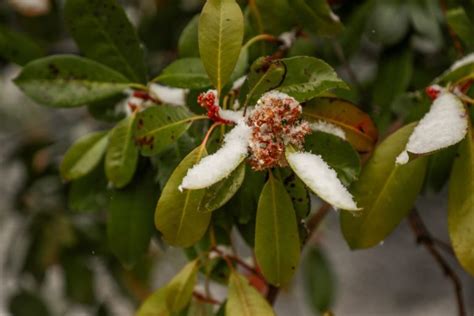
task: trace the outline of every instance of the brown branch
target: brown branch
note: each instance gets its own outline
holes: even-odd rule
[[[193,292],[193,297],[202,302],[214,305],[220,305],[223,303],[209,296],[203,295],[203,294],[196,291]]]
[[[248,264],[240,258],[236,256],[224,254],[222,251],[215,247],[211,250],[215,252],[225,260],[229,260],[239,265],[251,273],[257,276],[263,280],[265,280],[265,279],[261,273],[256,269]]]
[[[417,244],[422,244],[429,252],[438,264],[443,271],[446,276],[450,278],[454,286],[459,316],[467,316],[464,304],[463,299],[462,287],[460,279],[454,271],[435,247],[436,244],[431,235],[427,229],[420,216],[415,208],[411,213],[409,217],[409,222],[412,229],[416,237]]]

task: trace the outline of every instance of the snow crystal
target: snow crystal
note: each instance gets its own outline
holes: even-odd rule
[[[397,163],[402,164],[408,162],[407,156],[407,152],[418,154],[424,154],[433,152],[437,150],[451,146],[461,141],[465,136],[467,132],[468,124],[467,114],[465,110],[464,106],[457,96],[451,93],[444,93],[434,101],[429,112],[421,119],[411,135],[404,151],[397,158]]]
[[[218,182],[228,176],[241,162],[248,155],[248,145],[251,134],[251,128],[242,121],[225,136],[223,146],[215,153],[202,159],[200,162],[188,170],[187,174],[183,179],[180,189],[200,189],[208,187]]]
[[[450,71],[452,71],[459,68],[469,64],[474,63],[474,53],[472,53],[458,60],[450,67]]]
[[[341,209],[348,210],[359,210],[351,194],[341,182],[338,178],[336,171],[329,166],[322,158],[321,156],[305,152],[287,152],[287,160],[294,171],[307,186],[321,198],[334,206]]]
[[[149,85],[150,94],[153,98],[157,99],[166,104],[177,105],[186,105],[186,97],[188,90],[186,89],[174,88],[153,83]]]
[[[289,31],[291,32],[285,32],[279,35],[278,39],[284,44],[282,46],[285,48],[289,48],[292,46],[296,39],[296,35],[294,31]]]
[[[219,116],[223,119],[232,122],[237,123],[243,120],[243,111],[236,111],[219,109]]]
[[[343,139],[344,140],[346,140],[346,136],[344,130],[337,126],[333,124],[323,121],[320,120],[311,124],[310,126],[313,131],[319,131],[334,135]]]

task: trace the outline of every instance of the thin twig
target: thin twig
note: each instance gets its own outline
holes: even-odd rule
[[[270,305],[272,305],[274,304],[279,293],[279,288],[270,284],[268,287],[268,291],[266,297],[266,298]]]
[[[333,40],[331,43],[334,50],[336,56],[346,71],[350,79],[354,85],[357,89],[358,90],[362,92],[362,86],[359,81],[356,74],[355,73],[347,59],[344,53],[343,49],[338,41]]]
[[[422,244],[430,253],[435,260],[443,271],[445,275],[451,279],[455,290],[456,299],[458,308],[458,316],[467,316],[466,312],[463,299],[462,287],[460,279],[454,271],[435,247],[435,243],[431,235],[427,229],[420,216],[415,208],[411,213],[409,217],[409,222],[412,229],[416,237],[417,244]]]
[[[194,291],[193,294],[194,297],[199,301],[210,304],[215,305],[220,305],[223,303],[209,296],[203,295],[203,294],[196,291]]]
[[[262,274],[256,269],[248,264],[240,258],[236,256],[226,254],[219,249],[215,247],[211,250],[215,252],[225,260],[228,260],[234,262],[239,265],[243,268],[247,270],[249,272],[257,276],[263,280],[265,280]]]

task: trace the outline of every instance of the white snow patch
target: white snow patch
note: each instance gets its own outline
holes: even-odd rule
[[[406,164],[409,160],[409,156],[407,151],[405,150],[398,156],[397,156],[396,160],[396,164]]]
[[[219,109],[219,115],[222,119],[236,123],[240,122],[244,117],[243,116],[243,111],[236,111]]]
[[[153,83],[149,87],[150,91],[150,95],[154,98],[159,100],[166,104],[177,105],[181,106],[186,105],[186,96],[189,90],[185,89],[175,88],[161,85]]]
[[[232,90],[236,90],[241,88],[245,81],[247,77],[245,74],[244,76],[240,77],[240,78],[233,82]]]
[[[463,104],[458,97],[451,93],[444,93],[434,101],[429,112],[421,119],[411,135],[404,151],[397,158],[396,163],[401,164],[408,162],[407,156],[407,152],[415,154],[424,154],[433,152],[437,150],[445,148],[460,142],[466,136],[468,125],[468,119],[466,111]]]
[[[296,39],[296,35],[294,31],[288,31],[290,32],[285,32],[279,35],[278,39],[284,44],[282,46],[285,48],[289,48],[292,46]]]
[[[215,153],[202,159],[202,160],[191,168],[183,179],[179,189],[200,189],[208,187],[220,181],[228,176],[241,162],[248,155],[248,145],[251,134],[251,128],[242,121],[227,134],[225,135],[223,146]]]
[[[451,66],[449,70],[452,71],[462,67],[469,64],[474,63],[474,53],[471,53],[458,60]]]
[[[357,206],[351,194],[338,178],[336,171],[329,166],[322,158],[321,156],[305,152],[287,152],[286,157],[293,170],[306,185],[321,198],[327,202],[338,208],[351,211],[360,210]]]
[[[341,139],[346,140],[346,135],[343,129],[331,123],[319,120],[319,121],[312,123],[310,126],[313,131],[319,131],[334,135],[341,138]]]
[[[294,102],[298,103],[298,101],[292,97],[285,93],[277,91],[278,90],[271,90],[263,95],[257,102],[257,104],[263,103],[265,99],[281,99],[279,100],[288,99],[292,99]]]

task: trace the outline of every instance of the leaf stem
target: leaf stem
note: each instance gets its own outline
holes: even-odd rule
[[[438,264],[443,271],[446,276],[450,278],[453,284],[455,292],[458,309],[458,316],[467,316],[466,312],[463,299],[462,286],[460,279],[454,271],[435,247],[435,242],[427,229],[420,216],[417,210],[413,208],[413,210],[409,216],[409,222],[412,229],[416,237],[417,244],[422,244],[429,252],[434,259]]]
[[[148,87],[142,84],[138,83],[130,83],[127,85],[131,88],[139,90],[148,91]]]
[[[260,41],[274,42],[279,43],[280,41],[278,38],[270,34],[259,34],[248,40],[245,44],[242,49],[247,49],[252,45]]]

